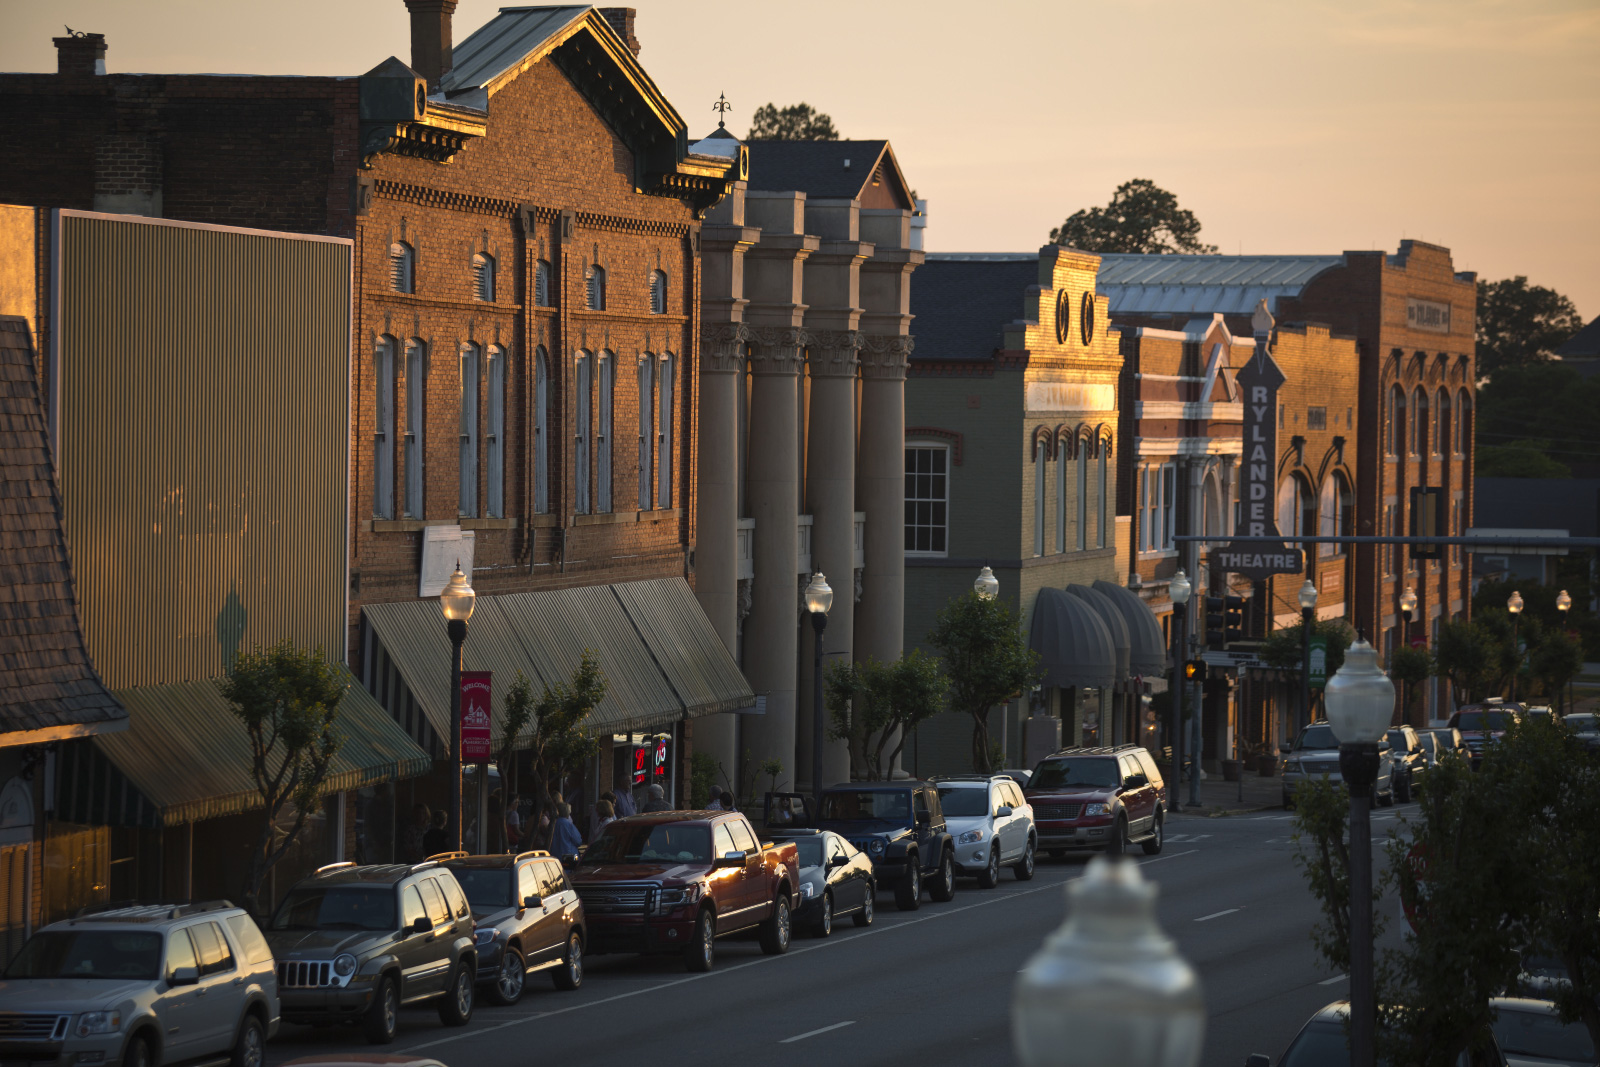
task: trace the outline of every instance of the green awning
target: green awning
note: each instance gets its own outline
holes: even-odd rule
[[[138,792],[158,810],[162,824],[171,825],[235,814],[260,807],[261,801],[251,775],[252,757],[247,733],[213,680],[116,690],[115,695],[129,711],[128,730],[94,737],[93,742]],[[336,722],[343,741],[325,785],[327,792],[345,791],[371,783],[420,775],[430,770],[433,761],[343,667],[339,669],[348,687],[340,702]]]

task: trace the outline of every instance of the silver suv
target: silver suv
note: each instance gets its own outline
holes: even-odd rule
[[[958,874],[976,877],[981,888],[990,889],[998,883],[1002,866],[1010,866],[1018,880],[1030,880],[1034,875],[1037,834],[1032,809],[1016,782],[1006,774],[945,776],[933,778],[945,816],[947,828],[955,844],[955,858]]]
[[[34,1062],[151,1067],[182,1061],[227,1059],[232,1067],[261,1067],[265,1043],[279,1028],[279,1005],[272,953],[250,915],[225,900],[199,904],[117,907],[45,926],[27,941],[0,981],[0,1063]]]

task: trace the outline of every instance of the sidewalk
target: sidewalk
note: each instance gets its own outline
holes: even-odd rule
[[[1247,770],[1241,782],[1225,782],[1220,774],[1207,774],[1201,781],[1201,808],[1187,808],[1190,787],[1187,781],[1181,783],[1180,801],[1184,806],[1181,812],[1186,815],[1212,817],[1253,811],[1282,809],[1282,777],[1260,777],[1254,770]]]

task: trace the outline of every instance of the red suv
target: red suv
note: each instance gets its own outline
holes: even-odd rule
[[[1167,796],[1163,778],[1150,753],[1140,745],[1128,744],[1115,747],[1072,747],[1044,758],[1033,771],[1025,795],[1034,810],[1039,849],[1058,859],[1069,850],[1101,850],[1114,854],[1124,854],[1132,843],[1139,843],[1147,855],[1160,853],[1164,836],[1164,812]]]

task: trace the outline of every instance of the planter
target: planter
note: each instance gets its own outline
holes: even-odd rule
[[[1229,782],[1238,782],[1241,778],[1244,764],[1243,760],[1231,759],[1221,760],[1221,768],[1224,781]]]
[[[1257,769],[1259,777],[1277,777],[1279,766],[1279,760],[1276,755],[1264,754],[1257,757]]]

